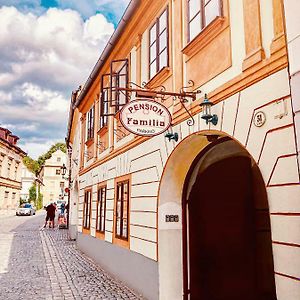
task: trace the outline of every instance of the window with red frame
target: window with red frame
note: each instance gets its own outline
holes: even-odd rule
[[[128,240],[128,224],[129,202],[129,181],[127,180],[128,181],[119,182],[117,183],[116,200],[116,217],[115,232],[115,236],[118,238],[125,239],[123,240]]]
[[[158,72],[169,64],[168,53],[169,49],[168,42],[168,8],[166,8],[162,14],[156,19],[156,21],[150,29],[149,35],[150,37],[149,61],[150,79],[155,76]]]
[[[99,233],[100,232],[104,233],[105,229],[105,220],[106,202],[106,186],[103,186],[98,189],[97,202],[97,210],[96,229]]]
[[[217,17],[221,15],[222,0],[188,0],[188,41],[192,40],[207,26]]]
[[[108,85],[106,87],[105,85],[105,81],[106,79],[109,83],[110,74],[103,74],[101,80],[101,92],[99,104],[100,106],[100,110],[99,108],[100,114],[99,129],[103,128],[103,127],[107,126],[109,109],[109,97],[108,99],[109,91],[110,89]]]
[[[83,219],[83,228],[86,229],[90,229],[90,225],[91,209],[91,190],[86,190],[84,196],[84,202]]]
[[[87,140],[89,140],[93,138],[94,136],[94,107],[93,105],[89,111],[88,110],[87,117]]]

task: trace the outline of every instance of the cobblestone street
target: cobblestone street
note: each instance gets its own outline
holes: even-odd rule
[[[18,300],[23,299],[45,299],[49,300],[72,299],[142,299],[132,291],[100,269],[95,263],[81,253],[76,247],[75,242],[68,240],[68,230],[50,229],[41,229],[44,219],[44,214],[40,214],[32,217],[0,217],[0,299]]]

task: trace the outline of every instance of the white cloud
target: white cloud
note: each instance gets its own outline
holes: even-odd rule
[[[69,9],[63,10],[53,8],[49,9],[46,13],[40,16],[36,16],[30,13],[26,14],[19,12],[16,8],[10,7],[2,7],[0,10],[0,57],[0,61],[6,67],[6,71],[0,74],[0,86],[14,85],[18,82],[30,79],[32,81],[38,83],[42,81],[51,87],[56,86],[62,89],[66,87],[70,88],[74,88],[81,83],[87,78],[89,72],[99,56],[107,41],[114,29],[113,24],[107,22],[104,16],[99,14],[91,17],[84,22],[78,13]]]
[[[117,17],[117,19],[121,16],[124,10],[130,1],[131,0],[88,0],[90,1],[82,0],[57,0],[57,2],[61,8],[71,8],[75,10],[80,12],[84,17],[89,17],[95,13],[97,11],[109,10],[114,13]]]
[[[57,142],[58,141],[52,140],[50,140],[44,143],[38,142],[40,141],[34,142],[20,143],[19,145],[25,152],[29,153],[32,158],[36,159],[43,153],[47,152],[51,146]]]
[[[0,104],[2,104],[7,103],[12,101],[12,93],[8,92],[5,92],[0,90]],[[0,80],[1,82],[1,77]]]
[[[2,6],[0,10],[0,109],[6,113],[0,115],[0,123],[9,125],[7,129],[13,129],[15,134],[21,137],[20,144],[33,156],[38,156],[56,141],[63,141],[67,125],[69,104],[71,92],[86,81],[92,68],[96,62],[114,29],[113,25],[101,14],[93,15],[84,21],[78,12],[68,9],[63,9],[52,8],[41,14],[36,14],[17,10],[16,8]],[[32,7],[32,1],[27,0],[26,7]],[[15,1],[16,5],[21,1]]]

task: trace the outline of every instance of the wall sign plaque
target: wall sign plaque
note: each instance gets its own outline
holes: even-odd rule
[[[120,113],[120,120],[123,126],[129,131],[137,135],[144,136],[154,136],[162,133],[168,129],[171,124],[171,115],[169,111],[165,106],[152,100],[144,99],[138,99],[128,103],[124,105]]]
[[[260,111],[259,111],[254,114],[253,122],[256,127],[260,127],[264,125],[266,121],[266,116],[264,112]]]

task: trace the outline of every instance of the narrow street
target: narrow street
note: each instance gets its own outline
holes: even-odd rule
[[[44,213],[39,213],[35,216],[29,217],[19,217],[15,216],[5,217],[0,217],[0,299],[18,300],[23,299],[44,299],[48,300],[73,299],[142,299],[126,287],[121,283],[111,277],[92,261],[81,253],[76,247],[75,242],[68,240],[68,230],[50,229],[41,229],[44,219]]]

